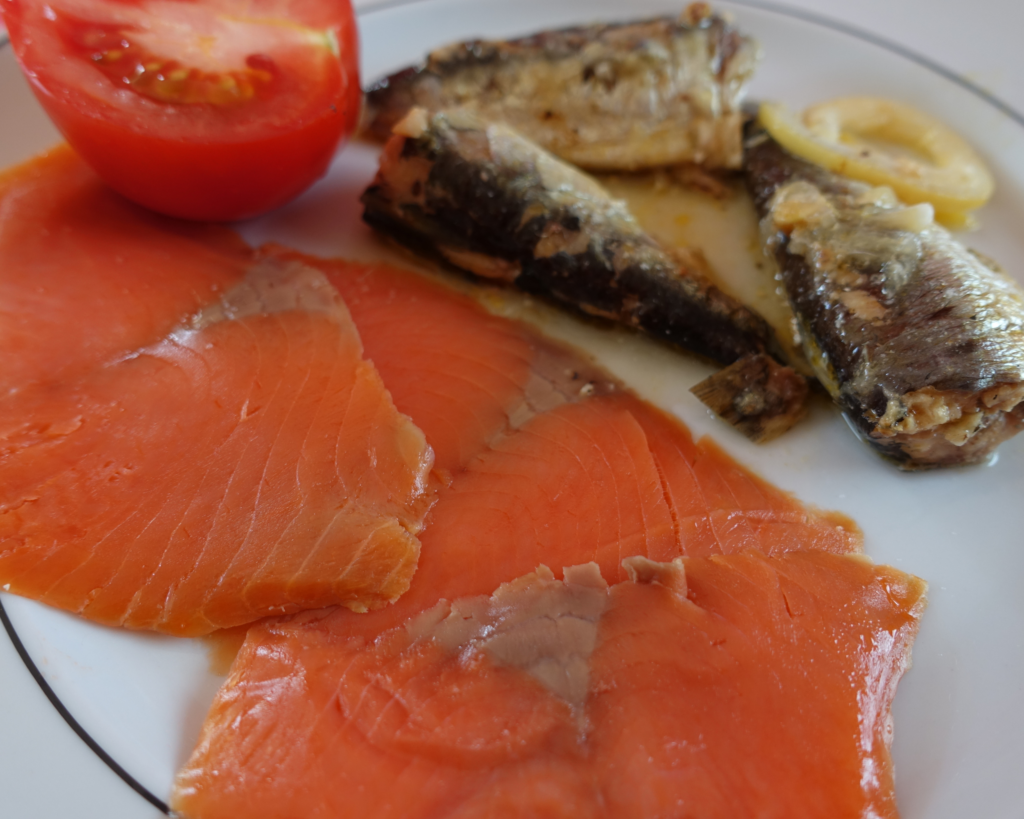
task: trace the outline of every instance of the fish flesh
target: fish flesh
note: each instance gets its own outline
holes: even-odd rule
[[[701,254],[683,249],[668,250],[644,232],[622,202],[612,198],[592,178],[553,157],[503,125],[486,124],[464,112],[429,114],[416,108],[402,122],[384,150],[376,180],[363,194],[364,220],[377,229],[466,272],[544,296],[573,311],[617,323],[729,366],[753,357],[755,378],[742,378],[723,403],[734,410],[734,419],[754,439],[766,440],[786,430],[801,417],[807,389],[804,377],[780,363],[782,353],[766,320],[716,287]],[[738,366],[745,377],[752,372],[746,361]],[[733,382],[717,386],[720,393]]]
[[[321,274],[307,269],[260,267],[197,318],[197,323],[66,385],[28,392],[0,407],[0,577],[8,589],[106,624],[192,636],[277,614],[340,604],[358,611],[385,605],[407,590],[419,556],[418,530],[433,497],[427,482],[433,455],[420,430],[395,409],[377,373],[362,357],[357,334],[340,300]]]
[[[165,326],[189,300],[199,297],[180,286],[135,284],[124,297],[116,284],[148,279],[153,269],[111,267],[112,285],[97,268],[95,288],[146,308],[147,315],[109,330],[104,312],[88,314],[74,303],[81,289],[45,288],[43,302],[54,312],[95,327],[105,346],[79,357],[73,377],[66,367],[26,382],[0,400],[0,583],[7,589],[105,624],[194,636],[264,617],[333,604],[361,610],[383,606],[406,591],[419,556],[417,533],[435,494],[429,482],[433,455],[420,430],[396,410],[375,368],[366,360],[350,314],[324,274],[307,266],[250,257],[248,272],[184,322],[142,346],[118,349],[118,344]],[[147,253],[171,270],[181,246],[178,223],[165,219],[169,232],[149,231]],[[6,289],[39,289],[31,253],[0,273]],[[78,208],[92,205],[75,183],[54,200],[53,214],[75,225]],[[66,157],[35,166],[41,173],[65,177]],[[105,224],[108,257],[117,257],[117,223]]]
[[[663,561],[688,553],[731,553],[754,548],[772,553],[801,548],[846,552],[860,547],[857,529],[836,519],[807,510],[789,496],[772,490],[709,446],[694,445],[680,426],[629,394],[597,397],[561,404],[496,440],[440,493],[421,536],[423,548],[419,570],[410,590],[387,613],[388,619],[432,606],[440,598],[480,594],[527,571],[542,559],[567,564],[583,558],[598,563],[608,578],[619,578],[622,558],[639,555]],[[672,440],[677,449],[661,451],[653,441],[657,432]]]
[[[0,400],[40,381],[70,379],[129,350],[138,349],[164,336],[241,279],[252,262],[251,251],[233,231],[219,226],[179,222],[160,217],[123,199],[106,187],[66,145],[0,173],[0,351],[5,362],[0,370]]]
[[[765,132],[755,128],[746,146],[745,177],[761,216],[766,253],[775,260],[798,323],[801,343],[818,377],[861,436],[879,452],[907,470],[986,462],[1002,442],[1024,427],[1024,291],[987,258],[971,250],[933,221],[930,205],[903,206],[889,190],[850,180],[790,155]]]
[[[760,58],[760,46],[702,3],[691,4],[681,16],[547,31],[511,41],[476,40],[449,45],[430,54],[424,63],[389,76],[368,90],[369,132],[383,141],[412,107],[423,107],[433,111],[464,107],[487,121],[505,123],[564,160],[591,170],[630,170],[682,163],[697,163],[711,167],[738,168],[741,161],[742,106],[747,84]]]
[[[544,340],[534,334],[524,333],[521,324],[488,314],[476,301],[414,273],[380,265],[317,258],[280,246],[264,246],[262,256],[284,264],[297,262],[320,270],[342,296],[359,331],[367,358],[373,361],[400,412],[414,415],[435,453],[434,470],[446,484],[509,426],[511,416],[522,414],[523,403],[544,387],[533,379],[534,364]],[[587,383],[581,370],[576,389]]]
[[[640,558],[625,560],[623,581],[609,585],[595,564],[567,568],[561,581],[543,567],[486,595],[445,602],[368,642],[337,629],[338,621],[315,612],[255,625],[207,717],[197,747],[176,780],[170,806],[188,819],[241,816],[253,819],[375,817],[541,816],[545,817],[776,816],[814,818],[825,816],[897,817],[892,769],[890,707],[924,608],[924,582],[857,556],[798,551],[775,557],[752,552],[662,563]]]
[[[547,561],[557,566],[596,561],[607,578],[620,579],[621,559],[636,555],[667,561],[682,554],[709,555],[757,549],[774,555],[797,547],[843,553],[861,550],[861,533],[849,519],[811,509],[743,468],[708,440],[696,442],[681,423],[642,400],[574,350],[544,338],[524,324],[486,313],[476,302],[418,274],[389,267],[322,260],[282,249],[265,249],[282,260],[298,260],[323,272],[346,300],[369,356],[393,395],[396,406],[422,429],[446,473],[422,532],[419,568],[408,592],[392,606],[359,619],[352,627],[377,632],[435,605],[439,599],[484,594]]]
[[[737,462],[707,436],[695,441],[677,421],[647,404],[632,404],[630,410],[643,429],[663,484],[678,534],[678,554],[696,557],[735,553],[752,550],[771,555],[779,555],[796,549],[817,550],[838,554],[856,553],[862,549],[862,536],[856,524],[843,514],[810,508],[789,493],[779,489]]]

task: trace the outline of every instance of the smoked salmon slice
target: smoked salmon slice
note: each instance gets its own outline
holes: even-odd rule
[[[804,551],[772,556],[750,551],[663,563],[637,558],[625,561],[626,580],[608,587],[595,564],[566,569],[564,582],[544,568],[499,588],[494,594],[443,603],[371,641],[340,634],[329,619],[314,613],[254,626],[210,712],[197,748],[176,781],[171,807],[189,819],[242,816],[252,819],[375,817],[666,817],[798,819],[896,817],[890,749],[890,706],[924,607],[925,583],[894,569],[876,566],[861,556]]]
[[[252,262],[252,253],[234,232],[219,226],[185,223],[152,214],[111,192],[66,145],[0,174],[0,357],[0,399],[40,380],[68,379],[121,354],[157,341],[242,278]]]
[[[103,623],[183,635],[201,634],[271,615],[337,604],[359,611],[384,605],[406,591],[419,555],[418,530],[433,497],[428,485],[433,456],[420,431],[395,408],[375,368],[363,358],[360,340],[343,302],[321,273],[305,266],[265,261],[250,270],[245,279],[160,341],[127,353],[73,379],[41,382],[0,404],[0,585]]]
[[[487,444],[506,429],[510,419],[524,402],[543,340],[527,332],[517,323],[489,314],[470,298],[413,273],[388,267],[314,258],[279,246],[261,249],[270,258],[301,262],[321,270],[342,295],[360,332],[367,355],[381,373],[397,406],[405,413],[413,415],[435,450],[435,466],[449,476],[462,470]]]
[[[440,494],[423,535],[424,554],[419,577],[402,605],[411,605],[423,593],[423,608],[438,602],[426,590],[444,588],[450,597],[480,594],[530,570],[543,558],[558,566],[594,560],[608,579],[623,580],[622,559],[638,555],[661,561],[684,555],[728,554],[752,548],[770,554],[799,549],[851,552],[861,548],[854,524],[834,516],[814,512],[746,470],[707,440],[695,444],[684,426],[627,392],[615,392],[561,405],[539,415],[495,442]],[[445,564],[461,568],[448,578]]]
[[[639,554],[654,567],[691,552],[704,560],[737,561],[748,555],[770,563],[807,550],[845,570],[866,565],[847,555],[860,549],[860,535],[849,521],[815,512],[745,470],[709,442],[694,442],[684,426],[640,400],[580,356],[540,338],[525,326],[489,315],[476,304],[429,281],[387,267],[324,262],[279,249],[264,249],[271,258],[302,261],[323,270],[347,299],[371,357],[403,410],[422,426],[447,474],[423,530],[420,566],[408,592],[392,606],[357,618],[345,611],[313,612],[254,626],[227,683],[218,696],[192,760],[180,776],[172,803],[183,816],[205,819],[223,815],[334,817],[357,816],[612,816],[607,799],[621,797],[626,784],[611,775],[625,752],[620,746],[606,756],[587,741],[596,690],[568,681],[557,697],[544,687],[580,659],[550,664],[544,656],[530,674],[491,663],[465,648],[416,638],[442,619],[464,624],[466,607],[443,601],[485,594],[545,560],[559,566],[595,560],[591,573],[626,584]],[[771,649],[745,656],[748,680],[770,676]],[[512,641],[530,655],[551,641],[532,632]],[[565,582],[586,585],[586,573],[573,572]],[[692,650],[685,644],[666,652],[685,656]]]
[[[709,437],[694,442],[686,430],[674,419],[643,402],[632,402],[629,409],[644,430],[664,485],[666,498],[676,525],[681,555],[699,556],[753,549],[769,554],[808,548],[840,553],[860,550],[860,534],[855,523],[841,514],[811,509],[790,494],[777,488],[736,462]]]
[[[596,561],[607,578],[622,580],[621,560],[639,554],[656,560],[755,549],[771,554],[797,549],[817,549],[840,553],[860,550],[862,537],[853,522],[811,509],[746,470],[708,441],[695,442],[682,424],[643,401],[577,352],[544,338],[524,324],[489,314],[477,302],[425,277],[385,266],[318,260],[280,247],[263,248],[265,257],[306,264],[324,272],[348,303],[370,359],[374,362],[399,408],[423,430],[445,477],[420,538],[423,546],[417,577],[398,604],[350,626],[361,634],[379,633],[436,604],[439,600],[486,593],[546,562],[557,566]]]

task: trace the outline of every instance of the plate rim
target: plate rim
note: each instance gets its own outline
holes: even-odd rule
[[[816,12],[767,0],[723,0],[729,5],[763,11],[825,28],[881,48],[902,57],[951,82],[994,108],[1024,129],[1024,114],[996,95],[939,62],[898,42],[856,25]],[[17,654],[36,683],[52,706],[85,745],[132,790],[165,815],[172,816],[169,806],[139,782],[106,751],[77,720],[46,680],[38,666],[29,653],[7,612],[0,595],[0,621]],[[376,2],[371,1],[354,10],[357,20],[405,7],[446,0],[383,0]],[[9,33],[0,26],[0,52],[11,45]]]

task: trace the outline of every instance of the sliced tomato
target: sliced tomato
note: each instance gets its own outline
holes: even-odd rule
[[[0,0],[0,7],[20,64],[39,100],[70,143],[112,187],[134,201],[166,214],[192,219],[231,220],[256,215],[289,201],[324,174],[339,144],[355,130],[360,106],[357,33],[349,0]]]

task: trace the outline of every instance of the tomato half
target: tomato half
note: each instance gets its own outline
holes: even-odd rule
[[[64,136],[107,183],[130,199],[163,213],[190,219],[233,220],[260,214],[292,199],[323,174],[340,143],[355,130],[360,104],[357,33],[349,0],[0,0],[0,8],[19,62],[36,95]]]

